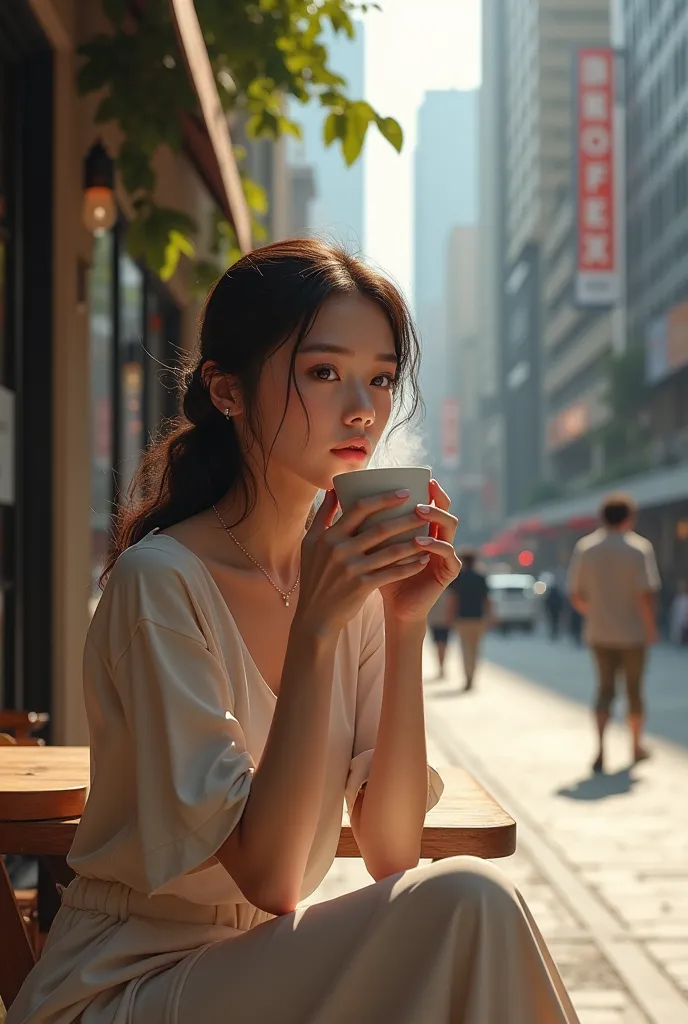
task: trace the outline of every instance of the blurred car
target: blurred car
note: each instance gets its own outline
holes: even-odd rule
[[[487,577],[493,613],[493,627],[504,634],[517,629],[529,633],[535,629],[540,612],[540,602],[535,579],[532,575],[511,573],[492,574]]]

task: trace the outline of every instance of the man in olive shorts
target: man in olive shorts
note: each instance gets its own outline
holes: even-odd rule
[[[598,755],[593,766],[595,773],[604,771],[604,736],[615,695],[617,674],[625,676],[629,724],[632,735],[634,763],[649,756],[641,744],[644,716],[642,684],[648,646],[656,642],[655,594],[660,588],[659,574],[652,544],[634,532],[635,508],[631,500],[623,495],[610,495],[601,508],[602,528],[579,541],[575,548],[569,570],[568,588],[573,607],[586,619],[586,639],[592,649],[597,666],[598,686],[595,712],[599,742]]]

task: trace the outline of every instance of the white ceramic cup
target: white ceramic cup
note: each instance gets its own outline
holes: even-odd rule
[[[431,467],[422,466],[418,467],[396,467],[360,470],[338,474],[333,478],[333,485],[343,512],[348,511],[358,499],[381,495],[401,489],[409,489],[410,495],[406,500],[397,505],[383,509],[369,516],[357,532],[362,532],[377,523],[391,519],[407,516],[412,513],[418,504],[430,504],[429,485],[431,477]],[[417,528],[394,536],[382,544],[381,547],[409,540],[416,536],[428,536],[430,524],[419,519]]]

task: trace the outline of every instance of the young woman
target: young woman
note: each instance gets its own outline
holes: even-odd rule
[[[442,791],[440,779],[426,765],[420,657],[428,611],[460,569],[453,545],[456,522],[443,489],[433,480],[428,505],[389,525],[369,526],[372,512],[402,502],[405,494],[384,494],[339,517],[331,480],[339,471],[366,466],[406,385],[414,408],[417,346],[407,309],[394,287],[359,261],[315,241],[290,241],[252,252],[221,277],[205,306],[198,357],[185,383],[181,423],[146,454],[136,501],[122,516],[107,584],[89,631],[85,654],[85,694],[91,733],[93,787],[69,860],[78,877],[67,889],[41,959],[9,1012],[8,1024],[197,1024],[563,1024],[576,1019],[551,958],[520,896],[495,868],[469,858],[417,868],[424,815]],[[323,880],[336,852],[345,797],[361,852],[375,885],[307,910],[296,906]],[[431,523],[431,538],[402,544],[393,538],[420,519]],[[327,493],[316,515],[310,512],[319,489]]]

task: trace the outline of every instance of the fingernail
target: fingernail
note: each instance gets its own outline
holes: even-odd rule
[[[429,546],[434,542],[434,538],[421,536],[415,538],[416,543],[422,546]]]
[[[430,560],[430,556],[429,554],[425,554],[418,559],[419,563],[423,564],[427,564]]]
[[[431,505],[419,504],[416,506],[416,510],[421,514],[426,515],[431,512]]]
[[[400,489],[395,492],[396,496],[401,498],[402,497],[407,497],[411,494],[409,489]]]

